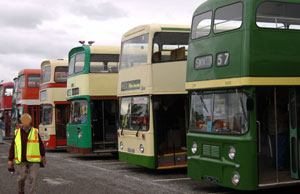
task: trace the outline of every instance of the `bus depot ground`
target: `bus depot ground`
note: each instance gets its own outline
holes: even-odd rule
[[[221,187],[211,184],[189,179],[186,174],[186,169],[156,170],[152,170],[121,162],[116,158],[110,154],[91,155],[81,156],[69,153],[64,150],[60,150],[52,151],[48,150],[46,154],[47,162],[46,168],[41,168],[39,172],[38,188],[37,193],[42,194],[74,194],[123,193],[141,194],[143,193],[152,194],[167,193],[178,194],[182,193],[186,194],[193,193],[239,193],[237,191]],[[7,169],[7,162],[8,152],[11,140],[5,140],[0,146],[0,194],[13,194],[17,193],[17,174],[11,175]],[[300,186],[289,186],[284,187],[261,190],[257,192],[299,192]],[[28,190],[29,180],[27,177],[25,193]]]

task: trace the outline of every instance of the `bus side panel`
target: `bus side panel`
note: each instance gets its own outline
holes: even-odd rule
[[[257,150],[256,141],[253,141],[250,135],[231,137],[233,136],[203,134],[189,132],[187,136],[188,160],[188,177],[198,180],[212,183],[223,186],[241,190],[254,190],[258,188],[257,159]],[[234,171],[240,173],[240,182],[236,187],[231,182]],[[229,150],[232,145],[236,150],[236,157],[232,160],[228,157]],[[193,142],[197,143],[198,147],[196,154],[192,154],[191,147]]]
[[[141,166],[152,169],[155,169],[156,167],[155,157],[153,156],[144,156],[133,154],[123,152],[119,152],[119,160],[123,162],[125,162],[136,165]]]

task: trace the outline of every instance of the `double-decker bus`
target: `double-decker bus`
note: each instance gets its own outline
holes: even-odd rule
[[[46,148],[51,148],[53,149],[66,146],[66,125],[68,121],[69,115],[69,103],[66,99],[66,92],[68,68],[68,64],[67,60],[46,60],[41,63],[41,73],[40,94],[40,98],[41,122],[39,126],[40,135],[44,143]]]
[[[31,124],[32,127],[38,128],[40,123],[40,107],[39,102],[40,104],[39,97],[40,75],[40,69],[24,69],[19,72],[18,77],[18,83],[17,98],[16,102],[17,116],[17,126],[15,127],[19,127],[21,123],[20,120],[22,114],[26,113],[30,114],[32,119]]]
[[[208,0],[197,8],[193,17],[187,69],[186,84],[190,100],[189,129],[187,136],[188,160],[188,176],[196,180],[206,181],[226,187],[242,190],[253,190],[265,187],[299,183],[299,151],[300,147],[299,130],[300,61],[299,55],[300,45],[300,5],[298,0]]]
[[[149,25],[144,25],[134,28],[123,35],[120,62],[118,88],[118,95],[120,103],[120,120],[118,132],[119,156],[119,160],[133,164],[153,169],[161,169],[181,167],[186,167],[186,156],[187,102],[187,92],[185,91],[186,59],[190,28],[186,26],[176,25],[168,25],[153,24]]]
[[[11,128],[10,124],[12,111],[12,104],[13,86],[13,82],[5,82],[7,83],[2,83],[0,86],[0,116],[2,124],[2,128],[5,132],[4,135],[6,137],[11,136]]]
[[[117,90],[118,66],[120,49],[119,47],[101,46],[81,46],[72,49],[69,53],[69,65],[67,83],[67,100],[71,103],[70,115],[70,119],[67,125],[67,151],[81,154],[98,153],[104,152],[117,153],[117,127],[118,113]]]

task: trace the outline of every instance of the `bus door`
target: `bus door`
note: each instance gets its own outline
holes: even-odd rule
[[[186,105],[186,95],[164,95],[160,96],[153,96],[154,112],[154,124],[155,142],[157,161],[157,168],[165,168],[178,166],[182,166],[186,165],[186,123],[187,118]]]
[[[29,107],[28,105],[27,112],[29,114],[30,114],[32,119],[31,124],[33,127],[38,128],[40,123],[40,106],[38,105],[30,105]]]
[[[6,137],[12,135],[10,134],[11,132],[11,127],[10,123],[11,119],[11,110],[7,110],[6,112],[5,110],[5,135]]]
[[[91,103],[92,123],[93,145],[93,149],[94,151],[101,150],[112,150],[117,149],[117,119],[118,111],[117,100],[92,100]]]
[[[274,184],[291,181],[289,162],[290,153],[289,148],[289,136],[290,132],[289,121],[291,114],[289,114],[289,109],[288,105],[291,100],[292,95],[289,95],[289,88],[285,87],[258,87],[256,91],[256,118],[257,116],[256,126],[258,134],[259,177],[259,184],[263,185]]]
[[[298,117],[300,114],[299,109],[300,111],[300,106],[299,102],[300,94],[299,89],[294,88],[290,88],[289,93],[289,117],[290,117],[289,121],[290,125],[290,134],[289,139],[290,137],[290,169],[291,177],[294,179],[299,179],[299,170],[300,152],[299,154],[300,148],[300,141],[299,137],[300,131],[299,132],[300,125],[299,124],[300,119]]]
[[[65,146],[66,144],[66,125],[68,121],[69,115],[69,104],[55,104],[55,121],[56,139],[56,145],[61,146]]]

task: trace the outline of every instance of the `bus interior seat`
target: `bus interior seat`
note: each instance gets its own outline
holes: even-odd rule
[[[176,60],[181,60],[185,59],[185,47],[181,47],[177,49],[176,50]]]
[[[178,49],[173,50],[171,51],[170,60],[172,61],[176,60],[176,50]]]
[[[111,67],[109,72],[116,73],[118,72],[118,67]]]
[[[160,62],[161,60],[161,52],[159,51],[154,53],[153,54],[153,62]]]

